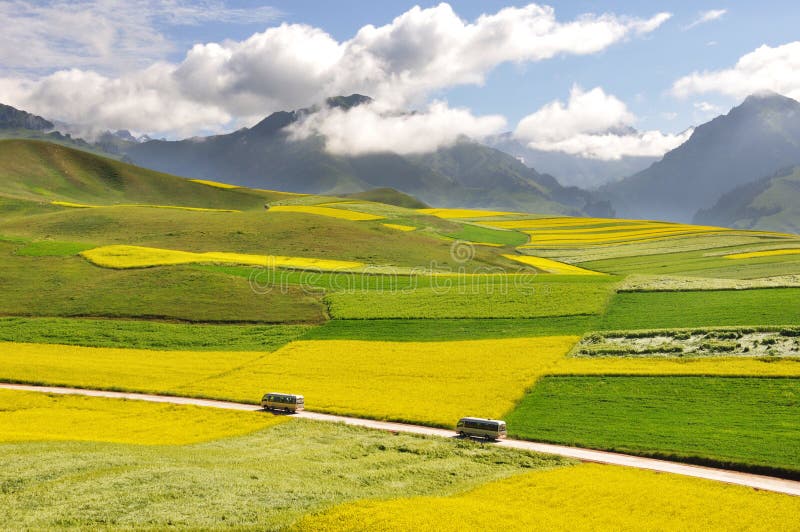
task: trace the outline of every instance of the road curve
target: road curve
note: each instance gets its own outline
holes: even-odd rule
[[[582,448],[540,443],[527,441],[506,439],[496,442],[496,446],[556,455],[576,459],[581,461],[623,466],[712,480],[796,496],[800,496],[800,482],[765,476],[628,455]],[[0,383],[0,389],[58,394],[134,400],[245,411],[262,410],[259,406],[234,402],[148,394],[58,387]],[[303,411],[292,417],[328,422],[334,422],[386,431],[452,438],[457,435],[450,430],[400,423],[388,422]]]

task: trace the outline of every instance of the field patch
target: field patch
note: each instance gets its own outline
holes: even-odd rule
[[[459,240],[467,241],[480,244],[492,244],[502,246],[520,246],[528,241],[527,235],[516,231],[508,230],[500,230],[493,228],[470,224],[464,224],[459,231],[448,233],[445,236]]]
[[[214,351],[273,351],[311,330],[314,326],[304,325],[226,325],[171,323],[141,320],[134,320],[70,318],[35,318],[14,317],[0,319],[0,341],[5,342],[57,344],[93,347],[104,347],[163,350]]]
[[[438,438],[426,438],[297,419],[252,434],[185,446],[152,446],[72,442],[0,443],[4,463],[0,471],[0,528],[46,530],[68,527],[84,530],[109,529],[212,529],[283,530],[307,513],[321,511],[338,504],[368,498],[386,499],[401,496],[450,495],[525,471],[571,463],[563,459]]]
[[[43,241],[31,242],[17,249],[14,253],[19,256],[37,257],[50,256],[73,256],[78,254],[83,251],[97,247],[89,244],[70,242],[62,242],[45,240]]]
[[[530,318],[539,317],[599,314],[603,312],[613,291],[615,280],[592,276],[592,282],[565,280],[534,279],[530,276],[519,277],[509,276],[504,284],[463,284],[445,279],[438,287],[376,292],[357,290],[329,294],[325,297],[331,316],[338,319],[489,318]]]
[[[679,328],[723,326],[741,326],[800,325],[800,288],[775,288],[770,289],[663,292],[631,292],[619,293],[614,296],[605,315],[601,321],[601,329],[608,330]]]
[[[423,497],[386,500],[366,500],[336,507],[325,513],[308,517],[299,522],[296,530],[336,531],[375,530],[415,531],[420,530],[454,531],[461,530],[686,530],[713,530],[728,529],[747,530],[782,529],[792,522],[800,509],[800,499],[787,495],[757,491],[750,488],[699,479],[606,465],[584,464],[577,466],[529,473],[494,482],[470,491],[449,497]]]
[[[590,275],[606,275],[603,273],[585,269],[580,267],[546,258],[536,257],[529,255],[516,255],[506,254],[502,257],[530,266],[531,266],[546,273],[555,274]]]
[[[800,254],[800,248],[792,248],[788,249],[778,249],[748,252],[726,255],[723,258],[732,259],[743,259],[767,257],[787,255],[795,255]]]
[[[426,209],[417,209],[417,212],[445,219],[465,219],[504,216],[514,214],[509,212],[471,209],[440,208],[430,208]]]
[[[218,252],[198,253],[183,251],[136,246],[110,245],[85,251],[80,254],[94,265],[109,268],[120,269],[201,263],[213,263],[246,264],[265,267],[321,270],[360,269],[364,264],[359,262],[312,258]]]
[[[408,232],[415,231],[418,227],[412,226],[399,224],[387,223],[382,223],[383,226],[392,229],[404,232]]]
[[[290,418],[258,412],[245,412],[125,400],[0,390],[0,443],[44,441],[82,441],[156,445],[183,445],[241,435],[274,426]]]
[[[85,209],[92,208],[113,208],[118,207],[147,208],[170,209],[190,211],[201,212],[214,212],[237,213],[242,211],[231,209],[226,209],[206,208],[171,205],[132,204],[97,205],[93,205],[62,201],[52,201],[51,204],[55,206],[74,208],[81,208]]]
[[[352,210],[341,209],[337,208],[308,205],[277,205],[269,207],[269,212],[285,212],[310,214],[335,218],[353,221],[367,221],[384,219],[384,216],[375,215]]]
[[[797,413],[800,406],[800,378],[762,378],[658,375],[654,376],[551,376],[541,379],[515,410],[506,417],[510,433],[523,438],[690,461],[696,461],[766,472],[800,475],[800,434],[797,430]]]

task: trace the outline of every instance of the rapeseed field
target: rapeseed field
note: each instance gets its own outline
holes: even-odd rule
[[[376,215],[350,210],[328,207],[304,205],[279,205],[270,207],[269,212],[287,212],[311,214],[336,218],[354,221],[367,221],[384,219],[383,216]]]
[[[505,258],[531,266],[548,273],[557,274],[590,275],[606,275],[601,272],[597,272],[554,260],[550,259],[526,255],[516,255],[504,254]]]
[[[80,255],[96,265],[108,268],[123,269],[197,263],[220,263],[252,265],[265,267],[319,270],[331,270],[354,269],[366,266],[361,262],[311,258],[219,252],[210,252],[200,253],[138,246],[113,245],[87,250]]]
[[[0,443],[43,441],[84,441],[152,445],[182,445],[246,434],[285,422],[289,418],[258,412],[230,411],[179,405],[64,395],[48,395],[41,393],[0,390]]]
[[[438,531],[485,530],[733,530],[787,530],[795,527],[800,510],[800,498],[705,480],[621,467],[592,464],[581,465],[534,472],[490,483],[462,494],[448,497],[422,497],[381,500],[364,500],[339,506],[321,514],[306,517],[296,525],[295,530],[333,531],[362,530],[434,530]]]

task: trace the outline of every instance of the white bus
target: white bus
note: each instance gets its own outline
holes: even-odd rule
[[[267,410],[282,410],[288,412],[296,412],[304,410],[304,397],[301,395],[288,394],[271,392],[266,394],[262,397],[261,404],[262,407]]]
[[[497,420],[468,417],[464,417],[458,421],[456,430],[461,437],[471,437],[469,436],[483,437],[489,440],[493,440],[505,438],[507,433],[506,428],[506,423],[501,420]]]

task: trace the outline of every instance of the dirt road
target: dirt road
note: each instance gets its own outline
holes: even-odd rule
[[[577,459],[582,461],[623,466],[700,478],[751,487],[758,489],[800,496],[800,482],[765,476],[653,459],[628,455],[581,448],[506,439],[493,444],[504,447],[557,455]],[[232,402],[169,396],[84,389],[0,383],[0,388],[13,390],[134,400],[236,410],[252,411],[261,410],[259,406]],[[329,422],[337,422],[379,430],[452,438],[457,436],[454,431],[415,425],[346,417],[305,411],[292,416],[297,418]]]

